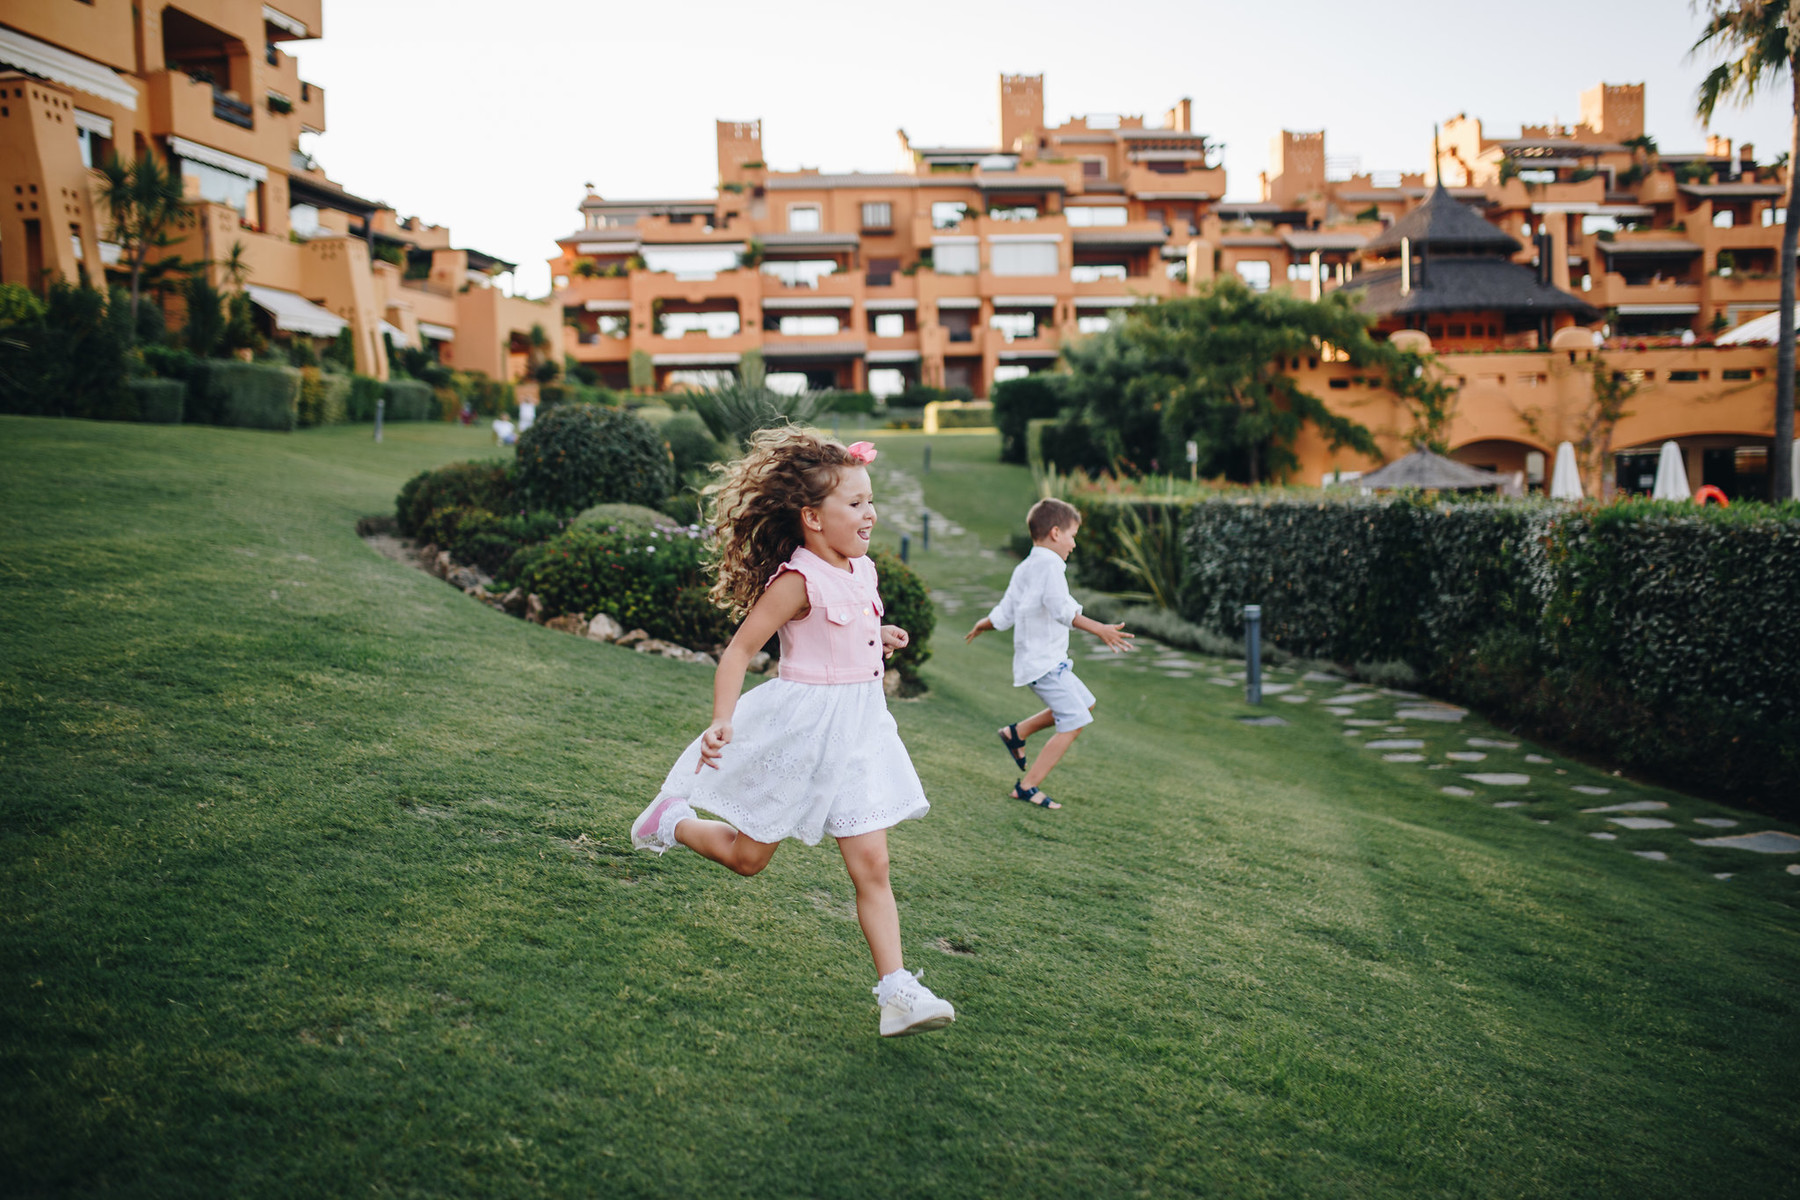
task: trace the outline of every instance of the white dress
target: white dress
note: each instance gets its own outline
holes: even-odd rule
[[[855,681],[822,683],[782,677],[754,687],[741,697],[732,717],[733,741],[724,747],[716,768],[700,768],[701,738],[692,741],[666,777],[657,798],[680,797],[697,809],[718,815],[755,840],[771,843],[792,837],[815,846],[824,834],[840,838],[877,831],[926,814],[930,807],[887,705],[881,679],[880,623],[882,612],[876,569],[866,558],[853,559],[851,571],[833,568],[802,547],[783,568],[805,576],[810,612],[781,629],[783,674]]]

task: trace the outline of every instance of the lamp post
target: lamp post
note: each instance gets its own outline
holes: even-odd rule
[[[1246,652],[1246,702],[1259,707],[1262,699],[1262,688],[1260,654],[1260,635],[1261,613],[1260,605],[1246,605],[1244,609]]]

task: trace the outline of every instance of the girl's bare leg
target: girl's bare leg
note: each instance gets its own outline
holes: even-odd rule
[[[891,889],[886,829],[838,839],[838,845],[855,888],[858,919],[870,948],[878,978],[883,978],[902,967],[903,961],[896,903]]]
[[[707,858],[745,876],[754,876],[767,866],[779,844],[758,842],[723,822],[691,817],[678,822],[674,831],[675,840]]]

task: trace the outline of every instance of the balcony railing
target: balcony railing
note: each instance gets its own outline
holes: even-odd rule
[[[246,129],[254,128],[253,109],[249,103],[232,98],[215,89],[213,96],[213,114],[216,118]]]

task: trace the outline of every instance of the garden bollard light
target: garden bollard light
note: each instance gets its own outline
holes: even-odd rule
[[[385,398],[378,398],[375,411],[374,428],[374,441],[379,444],[383,438],[383,426],[384,420]]]
[[[903,534],[900,540],[900,546],[899,555],[902,563],[907,563],[909,559],[910,539],[908,536]]]
[[[1252,705],[1261,705],[1262,689],[1260,655],[1260,635],[1261,609],[1259,605],[1246,605],[1244,609],[1246,652],[1246,701]]]
[[[921,549],[924,551],[929,551],[930,521],[929,511],[922,514]]]

